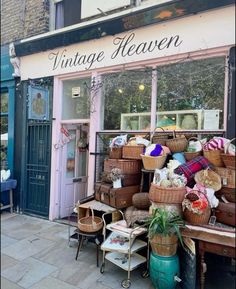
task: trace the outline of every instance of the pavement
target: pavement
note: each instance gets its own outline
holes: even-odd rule
[[[121,289],[121,281],[127,278],[127,272],[107,261],[106,262],[104,275],[100,273],[100,268],[96,266],[96,248],[95,244],[89,242],[84,244],[76,262],[75,257],[78,243],[75,239],[68,243],[68,225],[26,215],[16,214],[12,214],[3,211],[1,214],[1,289],[21,289],[25,288],[30,289]],[[231,262],[223,262],[215,256],[210,259],[211,269],[206,275],[206,282],[205,289],[231,289],[235,288],[235,267],[232,268]],[[131,272],[131,284],[130,289],[154,289],[149,277],[145,279],[141,277],[144,268],[140,267]],[[102,259],[102,254],[100,251],[100,264]]]

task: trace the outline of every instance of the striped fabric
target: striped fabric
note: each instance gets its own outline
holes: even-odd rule
[[[210,140],[203,146],[204,150],[220,150],[224,149],[224,146],[229,140],[225,138],[221,137],[214,137]]]

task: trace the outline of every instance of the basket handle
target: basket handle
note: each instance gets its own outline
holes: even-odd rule
[[[156,127],[153,131],[150,138],[150,142],[152,143],[152,140],[154,136],[156,130],[159,128],[164,132],[166,131],[161,127]]]
[[[94,220],[94,210],[90,207],[88,208],[91,210],[92,218],[92,226],[94,230],[96,227],[96,222]]]
[[[226,143],[225,150],[224,148],[225,155],[227,153],[230,145],[232,141],[234,141],[236,138],[233,138],[233,139]]]

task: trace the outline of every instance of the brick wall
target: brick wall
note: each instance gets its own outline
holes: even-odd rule
[[[1,45],[7,44],[13,41],[15,41],[43,33],[49,31],[49,0],[1,0]]]

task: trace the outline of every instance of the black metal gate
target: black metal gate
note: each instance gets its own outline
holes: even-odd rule
[[[42,119],[29,119],[29,112],[26,118],[25,153],[23,188],[23,212],[26,213],[48,217],[49,213],[50,187],[50,178],[51,156],[51,132],[52,124],[51,120],[52,96],[51,97],[52,85],[51,88],[47,87],[49,94],[48,100],[46,104],[49,112],[46,120]],[[30,103],[28,99],[27,103]],[[28,109],[32,109],[29,106]]]

